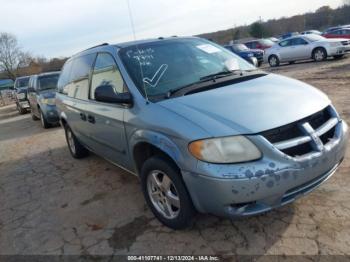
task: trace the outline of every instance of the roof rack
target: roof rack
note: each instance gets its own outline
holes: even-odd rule
[[[83,51],[89,50],[97,47],[109,45],[108,43],[103,43],[86,49],[84,50]]]

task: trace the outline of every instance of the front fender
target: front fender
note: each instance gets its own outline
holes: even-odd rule
[[[180,149],[179,148],[171,139],[163,134],[154,131],[146,130],[136,130],[138,131],[134,132],[129,140],[129,147],[132,157],[133,155],[133,150],[137,144],[142,143],[147,143],[152,145],[164,152],[180,167],[184,159]]]

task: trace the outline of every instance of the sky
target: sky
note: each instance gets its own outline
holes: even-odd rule
[[[16,35],[23,50],[28,51],[35,56],[44,56],[48,58],[69,56],[87,48],[104,42],[115,43],[134,40],[128,8],[128,0],[0,0],[0,32],[8,32]],[[343,0],[296,0],[290,1],[280,0],[150,0],[129,0],[130,8],[132,15],[136,39],[152,38],[162,36],[171,36],[175,35],[182,36],[194,35],[231,28],[235,26],[249,24],[261,18],[265,20],[282,17],[286,17],[315,10],[321,6],[328,5],[334,8],[341,4]]]

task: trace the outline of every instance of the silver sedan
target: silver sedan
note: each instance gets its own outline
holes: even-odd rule
[[[302,35],[294,36],[284,40],[280,41],[270,48],[266,50],[265,56],[265,60],[269,63],[271,67],[279,66],[283,62],[288,62],[291,64],[298,60],[312,59],[316,61],[322,61],[327,59],[327,57],[341,58],[345,54],[346,48],[350,43],[348,39],[328,39],[318,35],[312,34],[307,35]]]

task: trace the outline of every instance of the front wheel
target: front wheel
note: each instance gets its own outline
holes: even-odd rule
[[[280,62],[277,56],[275,55],[271,55],[268,60],[269,63],[271,67],[275,67],[279,66]]]
[[[43,113],[41,112],[43,111],[38,111],[40,112],[40,116],[41,124],[44,129],[48,129],[50,126],[50,125],[46,119]]]
[[[165,225],[173,229],[183,229],[189,227],[193,222],[195,211],[190,197],[185,186],[180,173],[176,167],[172,162],[161,157],[156,156],[146,160],[141,171],[141,184],[143,193],[147,203],[153,213],[158,219],[161,222]]]
[[[314,61],[318,62],[323,61],[327,59],[327,53],[325,49],[323,48],[317,48],[313,51],[313,55],[312,56]]]

